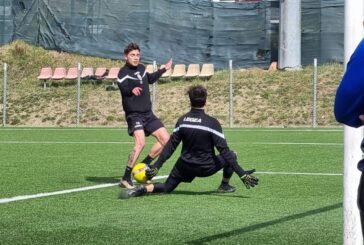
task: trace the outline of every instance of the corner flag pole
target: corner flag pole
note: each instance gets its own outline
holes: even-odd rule
[[[344,219],[343,230],[343,245],[362,245],[363,243],[360,220],[360,216],[357,204],[357,192],[360,179],[360,172],[357,168],[358,161],[363,157],[360,148],[360,144],[363,137],[363,129],[361,128],[356,129],[348,126],[344,126],[344,186],[343,215]],[[364,0],[345,0],[345,14],[344,47],[344,64],[345,70],[350,57],[363,37],[363,4]]]

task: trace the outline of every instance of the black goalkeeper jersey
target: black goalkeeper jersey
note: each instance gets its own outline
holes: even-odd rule
[[[151,112],[152,108],[151,104],[150,95],[149,84],[152,84],[157,81],[166,70],[165,68],[159,70],[155,72],[150,74],[146,72],[144,65],[140,64],[137,67],[126,64],[120,70],[118,74],[118,86],[120,90],[122,98],[122,105],[125,112],[126,116],[131,113],[135,112],[140,113],[144,113]],[[142,88],[141,94],[139,96],[135,96],[131,91],[136,87]]]
[[[179,118],[168,143],[167,143],[158,160],[162,164],[171,156],[181,141],[182,141],[181,159],[188,164],[201,165],[214,163],[215,149],[216,148],[220,154],[225,160],[226,162],[237,163],[235,157],[232,157],[231,152],[228,146],[223,133],[222,130],[221,124],[214,118],[205,113],[203,109],[196,109],[192,108],[190,112]]]

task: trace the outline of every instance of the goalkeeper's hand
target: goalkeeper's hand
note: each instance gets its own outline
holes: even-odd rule
[[[158,168],[153,167],[155,166],[150,166],[150,168],[148,168],[144,171],[146,171],[146,174],[147,180],[150,180],[158,174]]]
[[[255,172],[255,169],[250,170],[244,171],[245,173],[240,177],[247,189],[251,189],[250,188],[255,186],[259,184],[258,183],[259,179],[251,174]]]

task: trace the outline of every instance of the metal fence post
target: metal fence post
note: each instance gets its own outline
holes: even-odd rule
[[[81,79],[80,81],[81,69],[81,65],[82,64],[78,63],[77,74],[77,126],[79,126],[80,120],[80,87]]]
[[[233,73],[232,64],[232,60],[229,60],[229,72],[230,70],[229,79],[229,126],[230,128],[233,127]]]
[[[4,63],[4,71],[3,88],[3,118],[2,123],[4,128],[6,125],[6,119],[7,111],[6,113],[7,105],[7,97],[6,99],[7,91],[7,63]]]
[[[156,98],[156,83],[153,83],[152,86],[152,109],[153,111],[156,110],[155,100]],[[153,61],[153,72],[157,71],[157,66],[156,61]]]
[[[317,127],[317,58],[314,59],[313,70],[313,84],[312,93],[313,97],[312,110],[312,127],[315,128]]]

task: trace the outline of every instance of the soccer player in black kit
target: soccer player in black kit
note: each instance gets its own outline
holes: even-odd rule
[[[150,96],[149,84],[152,84],[157,81],[165,71],[171,69],[172,63],[172,58],[166,63],[164,68],[150,74],[146,72],[144,65],[140,64],[140,49],[138,45],[134,43],[130,43],[124,50],[124,56],[126,63],[120,70],[118,74],[118,86],[120,90],[122,99],[122,104],[128,126],[128,134],[134,138],[134,146],[128,157],[127,164],[124,174],[120,182],[120,186],[130,189],[135,188],[131,179],[131,171],[145,145],[145,136],[153,135],[157,140],[147,157],[141,162],[143,162],[149,165],[153,159],[161,153],[163,147],[169,139],[169,134],[160,120],[156,117],[152,111]]]
[[[189,87],[188,94],[190,99],[191,109],[188,113],[179,118],[174,129],[170,139],[163,149],[158,159],[146,173],[149,179],[153,178],[158,172],[158,170],[163,164],[173,153],[182,140],[182,147],[181,154],[170,173],[165,183],[158,183],[146,185],[142,185],[134,189],[125,191],[121,193],[121,198],[126,198],[136,196],[140,196],[146,193],[170,193],[182,182],[192,182],[195,177],[204,177],[211,176],[223,168],[223,178],[221,184],[218,189],[219,192],[235,192],[235,187],[229,185],[229,180],[234,172],[238,175],[248,189],[258,184],[258,178],[252,175],[255,170],[244,170],[238,165],[236,154],[230,150],[225,139],[220,123],[214,118],[205,113],[204,108],[207,97],[207,92],[205,88],[200,85]],[[221,155],[215,155],[215,147]]]

